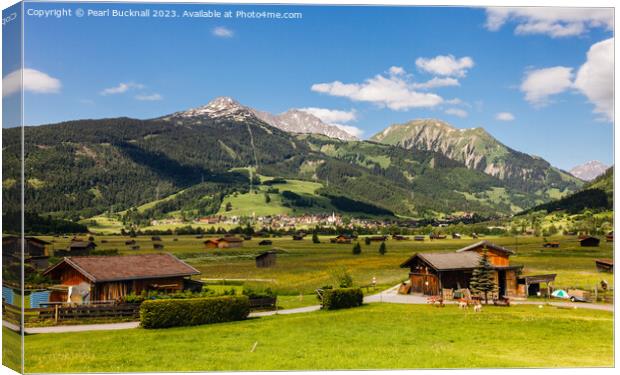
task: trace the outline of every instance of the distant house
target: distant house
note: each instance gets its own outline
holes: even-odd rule
[[[152,236],[151,239],[151,241],[161,241],[161,238],[158,236]]]
[[[595,261],[596,267],[599,272],[608,272],[613,273],[613,269],[614,263],[613,259],[609,258],[602,258],[600,259],[596,259]]]
[[[258,244],[261,246],[267,246],[272,245],[272,241],[270,240],[261,240]]]
[[[234,248],[243,246],[243,239],[236,237],[224,237],[216,239],[209,239],[204,242],[205,247],[209,249],[216,248]]]
[[[54,256],[85,256],[89,255],[91,251],[95,249],[97,245],[93,242],[80,240],[75,240],[70,243],[66,250],[54,250]]]
[[[332,243],[343,244],[351,244],[352,242],[352,237],[347,235],[341,234],[334,238],[330,239],[331,244]]]
[[[256,267],[261,268],[267,268],[272,267],[276,265],[276,252],[274,251],[268,251],[262,253],[255,258],[256,266]]]
[[[52,291],[50,295],[50,302],[66,302],[73,287],[82,290],[82,302],[118,300],[124,296],[131,293],[139,294],[143,291],[154,290],[170,292],[187,289],[192,283],[187,278],[199,274],[199,271],[170,254],[161,253],[159,254],[151,254],[103,257],[99,256],[66,257],[58,263],[44,271],[43,275],[47,276],[59,283]]]
[[[36,269],[43,269],[47,267],[49,263],[49,253],[48,246],[51,243],[35,237],[24,237],[24,262],[31,264]],[[2,256],[3,264],[8,265],[12,263],[21,263],[22,240],[21,237],[15,236],[3,236],[2,247]]]
[[[158,250],[162,250],[164,249],[164,245],[161,243],[153,243],[153,249]]]
[[[509,256],[515,253],[511,250],[491,243],[487,241],[480,241],[455,252],[445,253],[417,253],[402,263],[401,267],[410,269],[409,277],[411,286],[411,292],[429,295],[439,295],[443,289],[453,289],[468,288],[473,272],[478,266],[482,255],[486,250],[488,258],[493,270],[493,278],[498,287],[500,296],[517,294],[517,274],[524,267],[520,265],[510,265]]]
[[[414,240],[417,241],[424,241],[425,239],[425,237],[421,235],[416,235],[415,237],[414,235]]]
[[[453,239],[461,239],[461,235],[458,233],[453,233],[452,236]]]
[[[447,237],[446,235],[436,234],[432,233],[434,234],[430,234],[429,237],[431,240],[436,239],[446,239]]]
[[[408,237],[401,235],[392,235],[392,239],[400,241],[405,240],[409,240],[409,237]]]
[[[583,247],[595,247],[599,246],[600,242],[600,239],[590,236],[589,236],[579,239],[580,245]]]
[[[558,242],[545,242],[543,245],[544,248],[558,248],[560,247],[560,243]]]

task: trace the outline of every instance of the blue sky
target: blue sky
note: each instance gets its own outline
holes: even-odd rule
[[[158,5],[87,4],[83,9],[173,9],[179,12],[204,9],[302,12],[303,19],[285,20],[178,18],[170,19],[111,17],[25,17],[25,74],[32,76],[25,95],[25,124],[34,125],[84,118],[120,117],[151,118],[208,103],[217,96],[230,96],[248,106],[278,114],[290,108],[318,108],[341,112],[323,111],[325,121],[354,127],[366,138],[390,125],[418,118],[440,118],[459,128],[482,127],[511,148],[540,156],[563,169],[594,159],[613,164],[612,82],[604,74],[613,74],[613,32],[609,22],[610,10],[557,12],[497,8],[490,10],[469,8],[373,7]],[[29,3],[25,9],[49,10],[63,7],[59,4]],[[67,4],[64,8],[76,10],[81,5]],[[11,100],[11,93],[4,93],[4,101]],[[10,75],[5,63],[3,77]]]

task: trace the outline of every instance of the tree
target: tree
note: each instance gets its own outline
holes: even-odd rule
[[[230,202],[226,203],[225,210],[227,211],[231,211],[232,209],[232,204],[233,203]]]
[[[320,241],[318,235],[316,231],[314,231],[312,235],[312,242],[316,244],[320,243]]]
[[[371,241],[369,237],[366,237],[365,239],[365,243],[366,245],[370,245],[371,243]]]
[[[361,254],[362,251],[361,246],[359,242],[357,242],[353,247],[352,252],[354,255],[358,255]]]
[[[268,204],[271,202],[271,199],[268,193],[265,193],[265,203]]]
[[[493,291],[497,288],[494,281],[493,276],[493,272],[490,264],[488,258],[487,252],[485,247],[484,252],[480,259],[478,266],[473,272],[470,281],[470,288],[475,292],[484,294],[485,303],[488,303],[488,293]]]
[[[379,249],[379,253],[384,256],[387,251],[386,245],[384,241],[383,241],[380,246]]]

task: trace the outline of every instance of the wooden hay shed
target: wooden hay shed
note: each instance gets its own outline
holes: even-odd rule
[[[158,250],[162,250],[164,249],[164,245],[161,243],[153,243],[153,249]]]
[[[352,237],[347,235],[341,234],[334,238],[330,239],[331,244],[332,243],[343,244],[351,244],[352,242]]]
[[[200,273],[196,269],[168,253],[132,255],[120,256],[100,256],[66,257],[58,263],[44,271],[43,275],[47,276],[59,283],[58,288],[53,288],[50,297],[50,302],[67,302],[67,287],[82,285],[88,288],[91,302],[96,301],[103,301],[118,300],[125,295],[132,293],[138,294],[145,290],[156,290],[170,292],[183,290],[186,286],[184,279]]]
[[[556,274],[544,274],[542,275],[534,275],[520,276],[518,279],[518,286],[517,295],[522,297],[537,296],[540,292],[542,295],[541,288],[541,284],[545,284],[546,288],[544,290],[547,296],[550,295],[551,291],[552,284],[557,276]]]
[[[598,247],[600,243],[600,239],[590,236],[589,236],[579,239],[580,245],[583,247]]]
[[[268,240],[264,239],[266,240],[262,240],[257,244],[260,246],[268,246],[272,245],[272,241],[270,240]]]
[[[544,248],[558,248],[560,247],[560,243],[555,241],[553,242],[545,242],[543,245]]]
[[[276,252],[274,251],[268,251],[262,253],[255,258],[256,266],[256,267],[261,268],[267,268],[272,267],[276,265]]]
[[[596,267],[599,272],[608,272],[613,273],[614,263],[613,259],[609,258],[601,258],[595,260]]]

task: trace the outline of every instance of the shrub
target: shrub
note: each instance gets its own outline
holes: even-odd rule
[[[352,252],[354,255],[358,255],[361,254],[362,251],[361,246],[359,242],[357,242],[353,247]]]
[[[379,248],[379,253],[382,255],[386,255],[384,254],[388,251],[387,250],[385,242],[382,242]]]
[[[325,309],[330,310],[355,307],[361,306],[363,302],[363,291],[359,288],[340,288],[336,289],[328,289],[323,291],[323,299],[322,308]]]
[[[250,313],[249,299],[245,296],[234,297],[230,296],[217,297],[190,299],[176,299],[144,301],[141,305],[140,310],[140,316],[141,326],[145,328],[161,328],[181,326],[189,326],[234,321],[246,319]]]
[[[248,287],[244,287],[243,291],[243,295],[247,296],[248,298],[253,299],[271,298],[276,297],[276,295],[272,290],[271,288],[264,288],[264,289]]]

